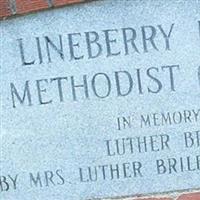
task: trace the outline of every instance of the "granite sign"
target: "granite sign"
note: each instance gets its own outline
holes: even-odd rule
[[[137,194],[144,194],[200,188],[200,1],[196,0],[164,1],[127,1],[104,0],[92,2],[20,17],[2,21],[0,26],[1,30],[0,44],[1,52],[1,132],[0,148],[1,152],[0,161],[0,199],[28,200],[32,199],[43,200],[69,200],[133,196]]]

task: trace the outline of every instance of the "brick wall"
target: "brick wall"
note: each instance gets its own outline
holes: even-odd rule
[[[6,18],[10,16],[24,14],[31,12],[47,9],[51,8],[60,7],[60,6],[72,4],[79,3],[86,1],[89,1],[87,0],[0,0],[0,18]]]
[[[145,197],[137,198],[129,198],[129,200],[200,200],[200,192],[189,192],[185,193],[173,193],[169,194],[171,193],[164,195],[156,195],[154,196],[150,195]]]
[[[0,0],[0,17],[1,19],[16,15],[24,14],[36,11],[52,8],[54,8],[66,5],[84,2],[89,1],[87,0]],[[170,193],[162,195],[156,195],[154,196],[150,195],[145,197],[141,197],[129,198],[126,200],[200,200],[200,192],[188,192],[184,193]]]

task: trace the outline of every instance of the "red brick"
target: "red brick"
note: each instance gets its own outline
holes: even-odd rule
[[[52,2],[55,7],[64,5],[78,3],[86,1],[84,0],[52,0]]]
[[[193,193],[181,195],[177,200],[200,200],[200,192],[198,193]]]
[[[23,14],[35,11],[37,11],[49,8],[49,7],[53,6],[57,7],[69,4],[79,3],[87,0],[16,0],[16,13],[12,13],[14,14]],[[9,4],[9,0],[0,0],[0,18],[12,15],[12,14]]]
[[[47,0],[16,0],[16,6],[17,14],[22,14],[26,13],[40,10],[48,8],[48,4]]]
[[[0,0],[0,18],[10,16],[12,14],[9,4],[9,0]]]

